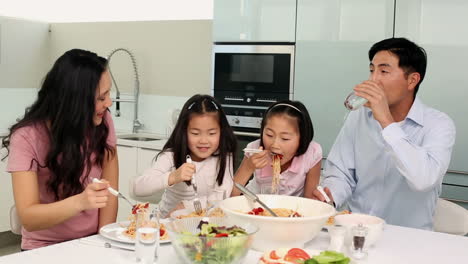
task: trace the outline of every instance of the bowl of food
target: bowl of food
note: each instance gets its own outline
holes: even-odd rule
[[[335,225],[340,225],[345,227],[346,229],[345,245],[349,246],[351,244],[352,236],[352,228],[361,224],[367,228],[367,234],[365,240],[364,247],[368,248],[376,243],[380,237],[384,228],[385,222],[384,220],[378,217],[364,214],[353,213],[349,214],[338,215],[334,217]]]
[[[251,223],[259,227],[259,230],[251,247],[261,252],[278,248],[304,247],[305,243],[313,239],[320,231],[330,216],[334,215],[336,211],[331,205],[315,200],[301,197],[278,195],[258,195],[259,199],[274,211],[280,217],[275,217],[271,216],[263,209],[261,205],[248,199],[244,196],[231,197],[221,202],[220,207],[231,221],[242,224]]]
[[[192,218],[176,219],[165,226],[177,254],[180,260],[184,263],[219,263],[234,264],[241,263],[251,246],[254,236],[258,230],[257,226],[247,223],[240,223],[235,225],[229,220],[225,218],[204,218],[190,217]]]

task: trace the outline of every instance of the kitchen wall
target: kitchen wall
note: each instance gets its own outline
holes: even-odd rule
[[[49,24],[41,22],[5,17],[0,17],[0,133],[5,132],[8,127],[20,116],[24,113],[24,108],[33,102],[36,93],[41,81],[47,70],[49,64],[50,42],[48,34]]]
[[[71,48],[79,48],[91,50],[106,58],[113,49],[122,47],[128,49],[134,53],[137,62],[140,84],[140,93],[139,118],[144,125],[143,131],[162,135],[166,135],[171,123],[172,114],[176,109],[181,108],[184,102],[192,95],[198,93],[210,93],[211,78],[211,60],[212,24],[211,20],[180,20],[174,21],[116,22],[76,23],[51,23],[51,62]],[[129,94],[133,94],[134,82],[134,73],[129,56],[122,52],[117,52],[112,56],[110,66],[120,91]],[[133,103],[121,103],[121,117],[114,117],[116,128],[121,131],[128,131],[132,130],[133,112]]]
[[[0,31],[1,36],[0,79],[0,95],[0,132],[4,132],[34,99],[42,79],[55,60],[66,51],[73,48],[87,49],[95,52],[102,56],[107,57],[113,49],[122,47],[128,49],[134,53],[137,64],[140,83],[139,119],[144,123],[143,131],[166,136],[172,124],[172,116],[191,95],[198,93],[210,93],[211,79],[211,62],[212,24],[211,20],[148,21],[140,22],[104,22],[82,23],[46,23],[6,18],[1,18]],[[129,97],[133,93],[135,76],[130,59],[124,52],[116,52],[111,59],[111,68],[123,97]],[[118,131],[131,131],[134,107],[132,103],[121,103],[121,117],[113,117]],[[115,103],[111,111],[115,112]]]

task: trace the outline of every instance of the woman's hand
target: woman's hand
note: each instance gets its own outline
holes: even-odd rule
[[[176,171],[172,172],[169,176],[168,182],[169,186],[171,186],[178,183],[186,181],[191,181],[196,169],[195,165],[190,163],[184,163],[183,165],[179,167]]]
[[[108,182],[99,183],[95,182],[97,183],[92,183],[88,184],[86,188],[82,193],[78,194],[78,207],[80,211],[99,208],[102,208],[106,206],[109,198],[109,191],[106,189],[110,186]]]

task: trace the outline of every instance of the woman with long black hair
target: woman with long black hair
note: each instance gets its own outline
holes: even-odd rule
[[[64,53],[55,63],[46,76],[36,100],[28,109],[24,117],[10,128],[10,134],[1,142],[8,150],[8,160],[7,171],[11,173],[16,207],[23,226],[22,235],[22,249],[32,249],[94,234],[104,225],[115,221],[117,210],[117,199],[106,190],[110,185],[118,190],[118,167],[115,130],[108,109],[112,104],[110,97],[111,80],[107,67],[107,60],[89,51],[74,49]],[[92,178],[102,179],[105,183],[92,183]]]

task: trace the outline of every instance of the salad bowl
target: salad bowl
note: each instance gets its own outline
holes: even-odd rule
[[[183,263],[215,263],[238,264],[242,262],[251,246],[254,236],[258,230],[256,226],[246,223],[234,225],[231,221],[222,217],[205,218],[197,217],[190,217],[192,218],[176,219],[165,226],[167,230],[173,246],[179,259]],[[202,220],[208,224],[201,225]]]

